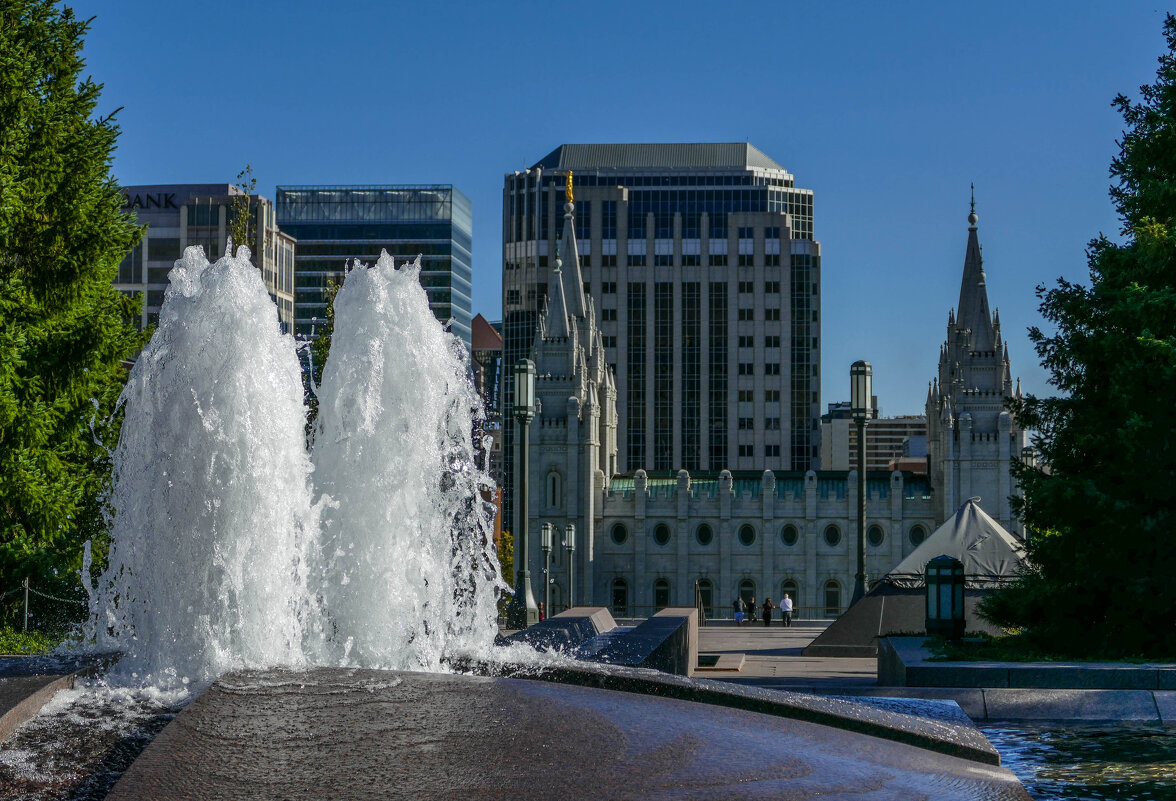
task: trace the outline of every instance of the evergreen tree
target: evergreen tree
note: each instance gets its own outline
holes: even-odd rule
[[[1030,571],[1013,587],[994,596],[985,605],[985,613],[998,624],[1021,628],[1033,644],[1060,654],[1176,657],[1176,377],[1176,31],[1176,17],[1168,15],[1163,26],[1167,44],[1154,85],[1142,87],[1139,103],[1120,95],[1113,101],[1127,125],[1112,165],[1112,198],[1123,220],[1123,245],[1101,236],[1089,244],[1090,287],[1060,279],[1054,288],[1038,287],[1042,315],[1057,328],[1051,336],[1034,327],[1029,333],[1060,397],[1029,397],[1012,406],[1019,423],[1038,432],[1034,440],[1047,468],[1016,468],[1025,493],[1019,510],[1029,531]]]
[[[100,497],[109,480],[107,453],[94,439],[112,447],[118,434],[112,412],[126,376],[122,363],[142,345],[142,337],[127,321],[137,315],[137,303],[111,287],[120,262],[142,235],[133,218],[121,211],[123,199],[109,172],[118,129],[111,117],[94,116],[101,86],[81,74],[84,64],[80,53],[88,24],[50,0],[5,0],[0,6],[0,237],[0,593],[31,577],[32,586],[59,593],[76,587],[82,541],[103,531]]]

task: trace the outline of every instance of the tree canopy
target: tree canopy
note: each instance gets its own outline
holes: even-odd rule
[[[133,218],[122,211],[123,199],[109,172],[118,131],[111,116],[95,116],[101,86],[83,75],[81,51],[88,24],[49,0],[7,0],[0,9],[0,229],[0,593],[31,575],[34,585],[52,589],[54,580],[78,584],[66,576],[80,564],[81,542],[103,530],[100,498],[110,476],[107,455],[99,441],[113,447],[118,427],[111,414],[126,377],[123,362],[139,349],[143,339],[129,320],[137,315],[138,300],[121,295],[111,286],[121,262],[142,235]]]
[[[1037,645],[1056,652],[1078,655],[1176,657],[1176,424],[1173,419],[1176,390],[1176,110],[1176,17],[1168,14],[1163,29],[1167,44],[1154,84],[1141,87],[1138,102],[1120,94],[1113,102],[1127,125],[1110,169],[1113,182],[1110,193],[1122,220],[1122,244],[1101,235],[1088,244],[1090,286],[1059,279],[1054,288],[1038,287],[1041,313],[1057,330],[1051,335],[1032,327],[1029,334],[1059,396],[1029,396],[1011,406],[1021,424],[1036,431],[1034,442],[1042,454],[1042,468],[1016,467],[1025,494],[1019,509],[1029,532],[1030,571],[1014,586],[986,602],[985,613],[998,624],[1019,628]]]

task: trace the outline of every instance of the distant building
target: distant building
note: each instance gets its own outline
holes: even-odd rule
[[[937,376],[929,386],[926,404],[928,452],[937,519],[942,522],[971,497],[979,496],[981,508],[1010,532],[1023,537],[1022,525],[1012,514],[1010,499],[1018,490],[1010,472],[1012,464],[1021,459],[1026,443],[1025,434],[1005,407],[1007,399],[1021,396],[1019,379],[1015,386],[1011,374],[1008,348],[1001,335],[999,313],[990,312],[981,250],[978,241],[975,205],[969,216],[968,239],[958,307],[948,315],[946,342],[941,347]]]
[[[188,246],[201,245],[210,262],[223,255],[231,220],[243,191],[229,184],[179,185],[146,185],[122,187],[126,209],[134,212],[139,223],[148,226],[143,238],[120,265],[114,288],[128,294],[145,294],[145,300],[138,324],[141,329],[156,323],[171,269]],[[283,331],[293,331],[295,242],[293,237],[277,228],[273,203],[259,195],[249,195],[254,220],[254,240],[246,243],[252,252],[252,260],[261,272],[267,290],[276,303]]]
[[[507,174],[504,180],[503,235],[504,362],[510,367],[530,352],[539,315],[550,300],[554,256],[563,223],[567,174],[573,173],[577,264],[563,264],[564,280],[581,288],[568,295],[569,312],[582,318],[584,293],[595,299],[593,324],[601,334],[604,362],[612,367],[618,396],[618,463],[621,470],[811,469],[819,466],[820,246],[813,238],[813,191],[797,187],[792,173],[748,143],[561,145],[526,171]],[[506,480],[510,506],[512,432],[508,426]],[[507,420],[513,412],[513,387],[508,381],[503,403]]]
[[[484,404],[485,418],[482,429],[485,436],[490,438],[490,470],[496,481],[501,482],[502,422],[500,402],[504,374],[502,368],[502,338],[498,328],[479,314],[473,318],[471,364],[475,387]],[[485,439],[477,443],[480,459],[485,457]]]
[[[300,241],[297,258],[298,284],[295,299],[296,333],[302,338],[309,338],[326,317],[328,290],[332,282],[342,283],[347,263],[354,259],[372,265],[384,249],[400,263],[421,256],[422,270],[420,277],[434,314],[470,347],[472,314],[472,208],[468,198],[452,185],[385,185],[377,186],[279,186],[276,191],[277,223]]]
[[[889,470],[891,461],[902,457],[905,442],[912,437],[925,437],[927,429],[926,418],[921,415],[908,415],[886,418],[878,416],[877,397],[873,401],[873,418],[869,420],[866,432],[866,450],[867,470]],[[821,470],[846,471],[857,467],[857,426],[853,419],[849,402],[829,403],[827,414],[821,417]]]

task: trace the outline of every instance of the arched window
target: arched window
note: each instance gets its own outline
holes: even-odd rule
[[[790,547],[796,545],[799,538],[797,527],[791,524],[787,524],[781,530],[781,539],[784,545]]]
[[[885,537],[884,531],[882,527],[878,525],[871,525],[867,532],[867,540],[869,544],[874,547],[878,547],[883,544]]]
[[[704,578],[700,578],[697,582],[699,597],[707,618],[711,620],[714,616],[714,594],[713,583],[710,579]]]
[[[713,540],[714,535],[712,527],[709,524],[703,523],[696,530],[696,537],[699,544],[705,546],[709,545]]]
[[[664,546],[668,544],[671,538],[671,529],[666,523],[659,523],[654,530],[654,541],[660,546]]]
[[[653,586],[655,611],[663,609],[670,605],[670,584],[668,579],[662,578],[655,580]]]
[[[559,473],[555,471],[551,471],[548,475],[547,480],[547,505],[551,508],[558,509],[562,507],[562,478]]]
[[[841,589],[839,583],[835,580],[828,580],[824,587],[824,593],[825,613],[826,617],[836,617],[840,615],[841,611]]]
[[[612,612],[615,617],[629,617],[629,603],[627,582],[622,578],[616,578],[612,583]]]
[[[756,586],[754,581],[750,579],[744,579],[739,586],[739,594],[745,604],[750,604],[756,600]],[[748,612],[752,613],[755,611],[749,608]]]
[[[926,538],[926,529],[920,525],[914,525],[909,532],[909,540],[912,546],[918,547]]]
[[[614,543],[618,545],[622,545],[626,542],[628,535],[627,529],[624,524],[617,522],[611,529],[611,538]]]
[[[782,581],[780,600],[787,594],[793,602],[793,619],[796,620],[800,618],[800,608],[799,587],[797,581],[790,579]]]
[[[839,545],[841,541],[841,534],[840,530],[836,525],[830,524],[824,529],[824,537],[825,541],[829,547],[835,547]]]
[[[741,544],[745,546],[750,546],[755,542],[756,534],[755,528],[749,524],[745,524],[739,528],[738,537]]]
[[[563,598],[563,591],[561,585],[557,582],[552,582],[551,587],[551,608],[547,610],[548,617],[553,616],[563,611],[565,606]]]

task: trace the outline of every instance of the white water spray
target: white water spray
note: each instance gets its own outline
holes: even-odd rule
[[[431,314],[415,267],[397,270],[385,254],[375,267],[352,269],[336,300],[336,327],[321,389],[313,468],[305,444],[306,409],[293,338],[280,333],[276,310],[244,248],[210,266],[199,248],[189,248],[173,270],[156,332],[133,369],[122,399],[127,411],[114,459],[109,566],[91,595],[91,637],[97,649],[124,651],[117,673],[138,685],[204,683],[231,669],[320,664],[437,670],[444,655],[488,651],[495,635],[496,596],[502,585],[492,547],[492,510],[478,492],[492,482],[475,464],[470,431],[481,406],[465,372],[465,351]]]

